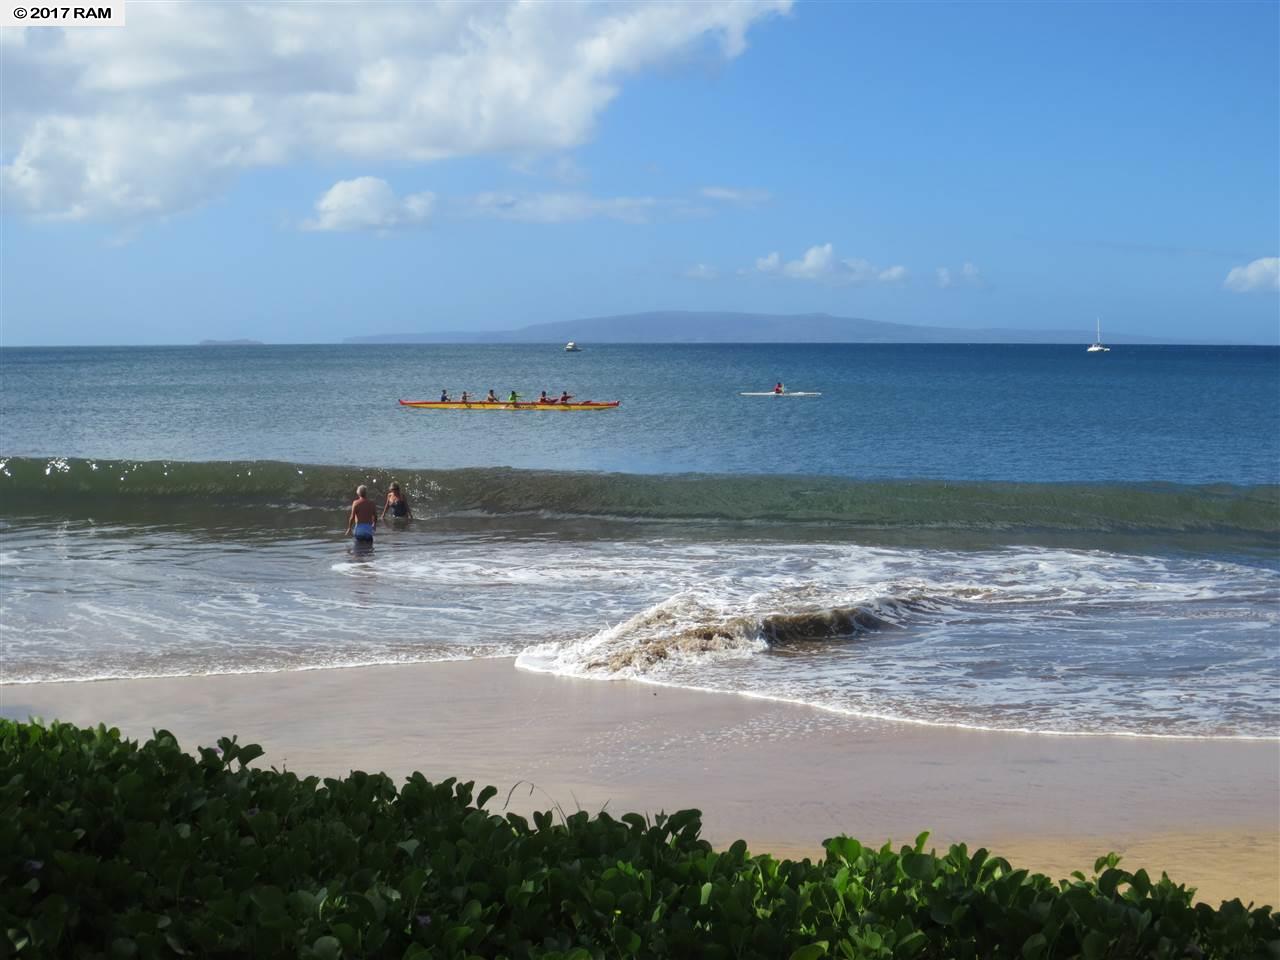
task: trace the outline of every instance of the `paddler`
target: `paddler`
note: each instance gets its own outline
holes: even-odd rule
[[[488,393],[484,401],[486,403],[498,403],[499,401],[492,387],[488,392]]]
[[[773,394],[782,394],[784,391],[784,384],[780,381],[776,383],[776,384],[773,390]]]
[[[442,389],[441,397],[439,402],[443,403],[450,402],[450,399],[446,389]]]
[[[512,404],[518,403],[520,395],[513,390],[510,394],[506,402]]]
[[[565,389],[562,393],[559,399],[559,403],[567,403],[571,400],[571,396]]]

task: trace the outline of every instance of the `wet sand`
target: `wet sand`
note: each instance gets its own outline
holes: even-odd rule
[[[1196,887],[1207,902],[1233,897],[1280,906],[1280,744],[1267,741],[1191,741],[990,733],[849,718],[791,704],[657,687],[640,683],[578,680],[526,673],[506,659],[285,673],[0,686],[0,715],[115,725],[132,738],[146,738],[155,727],[171,730],[188,750],[232,733],[267,750],[260,763],[308,774],[341,775],[353,769],[385,771],[398,779],[417,769],[434,780],[453,776],[500,788],[489,808],[659,812],[695,806],[704,812],[704,836],[719,846],[744,837],[754,852],[816,857],[823,839],[844,832],[866,843],[908,843],[926,828],[939,849],[953,842],[986,847],[1019,865],[1060,877],[1078,869],[1088,873],[1096,856],[1116,850],[1125,863]]]

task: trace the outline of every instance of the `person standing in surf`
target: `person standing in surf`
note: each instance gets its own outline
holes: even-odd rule
[[[378,520],[384,520],[389,510],[393,518],[409,520],[413,519],[407,496],[402,493],[398,482],[393,481],[390,485],[382,511]]]
[[[357,544],[372,545],[377,521],[377,507],[367,496],[367,487],[362,484],[356,488],[356,499],[352,502],[349,517],[348,525],[344,535],[352,535]]]

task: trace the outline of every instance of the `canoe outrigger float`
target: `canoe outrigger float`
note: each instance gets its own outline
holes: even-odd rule
[[[543,402],[537,401],[497,402],[471,401],[464,403],[460,401],[418,401],[400,399],[400,405],[417,409],[432,410],[519,411],[531,410],[548,411],[591,411],[617,408],[621,401],[597,401]]]

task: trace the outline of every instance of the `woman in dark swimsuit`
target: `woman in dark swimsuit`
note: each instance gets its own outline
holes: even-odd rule
[[[402,493],[397,482],[392,482],[389,487],[384,506],[379,519],[384,519],[389,510],[394,519],[413,519],[407,497]]]

